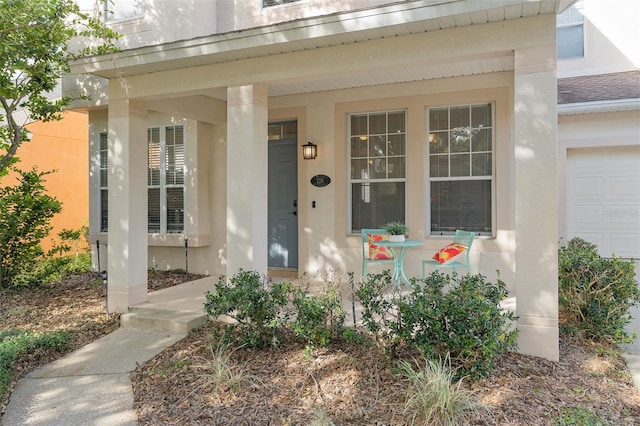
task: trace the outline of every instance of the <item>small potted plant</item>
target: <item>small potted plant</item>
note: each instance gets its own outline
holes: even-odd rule
[[[392,222],[388,222],[384,227],[384,228],[389,235],[389,241],[394,242],[401,242],[405,240],[405,235],[408,231],[408,226],[401,222],[396,221]]]

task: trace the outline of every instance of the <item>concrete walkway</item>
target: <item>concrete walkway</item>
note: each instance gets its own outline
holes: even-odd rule
[[[132,313],[122,315],[122,328],[52,363],[34,371],[18,382],[0,424],[4,426],[36,425],[41,426],[104,426],[137,425],[137,417],[133,407],[133,395],[130,374],[138,364],[142,364],[187,335],[188,329],[204,322],[205,291],[213,289],[216,278],[209,277],[151,293],[147,302],[132,308]],[[636,387],[640,390],[640,356],[627,349],[625,357]],[[351,315],[351,303],[343,293],[346,311]]]
[[[123,315],[121,328],[29,374],[18,382],[12,394],[5,413],[0,421],[3,426],[37,425],[42,426],[124,426],[137,425],[137,416],[133,408],[133,395],[130,374],[138,364],[142,364],[187,335],[189,325],[202,324],[205,318],[204,312],[205,292],[213,289],[214,277],[209,277],[177,286],[149,294],[149,301],[132,308],[133,314]],[[142,322],[135,317],[145,317]],[[159,318],[153,318],[159,313]]]

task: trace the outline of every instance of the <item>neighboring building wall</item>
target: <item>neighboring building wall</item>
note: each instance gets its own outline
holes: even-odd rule
[[[620,156],[629,158],[625,151],[638,158],[634,151],[640,148],[640,46],[637,42],[640,38],[640,2],[629,0],[618,0],[611,2],[603,2],[596,0],[584,0],[574,5],[584,14],[584,57],[558,60],[558,95],[560,107],[558,144],[559,150],[559,238],[564,239],[569,238],[568,229],[576,219],[567,217],[570,213],[567,204],[568,190],[567,173],[567,160],[573,153],[580,155],[588,150],[606,149],[610,151],[620,151]],[[626,230],[619,231],[631,236],[640,231],[640,212],[635,215],[618,219]],[[640,256],[640,248],[615,249],[615,245],[603,244],[600,248],[604,255],[611,255],[611,246],[616,252],[621,250],[628,256]],[[629,190],[628,203],[633,209],[640,201],[640,193]],[[598,217],[588,219],[596,227],[601,223],[616,221],[615,217]],[[601,236],[587,237],[597,244]],[[616,155],[609,151],[608,157]],[[619,161],[612,157],[609,161]],[[592,232],[597,232],[596,228],[592,227]],[[640,188],[640,182],[635,188]]]
[[[577,236],[596,244],[601,255],[633,258],[639,266],[640,252],[640,46],[638,42],[640,38],[640,2],[629,0],[602,1],[596,0],[585,0],[576,4],[584,17],[584,57],[558,60],[558,86],[559,110],[558,126],[559,238],[564,241]],[[627,327],[631,331],[640,334],[640,309],[636,308],[630,312],[635,320]],[[635,343],[624,348],[631,353],[640,354],[640,340],[636,339]]]
[[[89,223],[89,195],[87,165],[88,161],[87,138],[88,116],[84,113],[70,111],[65,113],[63,121],[35,122],[28,125],[27,129],[33,134],[31,142],[25,143],[19,148],[17,155],[21,161],[15,165],[22,170],[29,170],[35,165],[39,171],[45,171],[56,170],[51,174],[45,176],[45,185],[49,194],[62,202],[62,211],[54,217],[51,223],[53,227],[49,237],[44,239],[42,245],[45,252],[60,240],[57,235],[62,229],[71,229],[76,230]],[[1,182],[8,185],[12,180],[12,176],[8,176]]]
[[[640,69],[640,28],[638,24],[640,17],[640,2],[633,0],[612,0],[608,1],[594,0],[583,0],[581,9],[584,14],[584,57],[580,58],[559,60],[557,66],[559,78],[587,75],[615,73],[636,70]]]

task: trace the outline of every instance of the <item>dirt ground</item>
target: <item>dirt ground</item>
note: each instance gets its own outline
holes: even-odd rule
[[[406,384],[392,373],[396,364],[375,347],[339,342],[329,348],[318,349],[310,356],[304,352],[304,344],[291,337],[286,344],[264,350],[228,349],[232,369],[238,378],[234,385],[216,389],[215,340],[214,336],[215,322],[202,327],[132,372],[136,408],[140,425],[410,425],[410,418],[403,412]],[[463,383],[464,388],[475,391],[476,399],[486,406],[465,423],[475,425],[640,425],[640,393],[633,387],[628,370],[615,347],[587,343],[563,337],[560,344],[560,363],[514,353],[506,354],[491,377],[473,384]],[[73,334],[70,351],[118,328],[117,315],[106,316],[101,282],[98,274],[87,274],[35,289],[24,289],[18,292],[0,290],[0,330],[19,328],[38,332],[62,328]],[[18,366],[16,379],[36,367],[63,355],[59,353],[33,354]],[[185,275],[159,272],[150,275],[150,288],[157,289],[181,283],[186,279]],[[6,402],[0,401],[0,413]]]

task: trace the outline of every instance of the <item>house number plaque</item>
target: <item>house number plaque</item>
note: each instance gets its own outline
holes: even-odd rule
[[[320,174],[320,175],[313,176],[311,179],[311,184],[317,187],[323,187],[329,185],[331,181],[330,177],[325,175]]]

